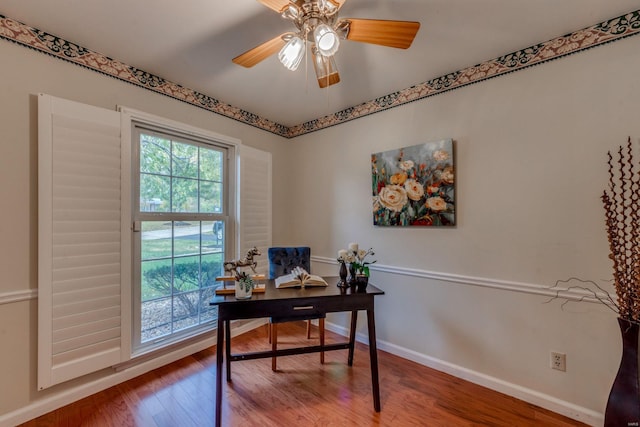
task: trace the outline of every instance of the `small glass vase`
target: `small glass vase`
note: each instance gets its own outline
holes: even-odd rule
[[[349,275],[348,284],[353,287],[356,286],[356,271],[355,266],[352,262],[349,267]]]
[[[347,268],[345,262],[340,262],[340,266],[339,273],[340,280],[337,285],[338,287],[343,288],[344,288],[348,286],[347,279],[347,273],[348,275]]]
[[[254,285],[253,279],[242,279],[244,280],[235,281],[235,299],[248,299],[252,297],[252,292]]]

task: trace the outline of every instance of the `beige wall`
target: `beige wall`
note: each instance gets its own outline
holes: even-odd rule
[[[241,139],[244,143],[274,153],[274,243],[309,243],[315,256],[327,258],[314,263],[314,272],[334,273],[338,267],[327,263],[351,240],[374,248],[382,270],[374,271],[372,280],[388,293],[377,301],[378,337],[383,348],[527,398],[540,394],[542,402],[576,414],[596,417],[601,413],[620,358],[620,342],[614,315],[596,304],[573,304],[561,310],[559,304],[543,304],[548,297],[497,288],[502,284],[527,291],[572,276],[599,280],[611,276],[599,196],[606,182],[605,155],[628,137],[640,138],[640,82],[637,78],[640,37],[631,38],[304,136],[291,141],[3,41],[0,45],[0,199],[4,208],[0,213],[0,293],[36,289],[37,192],[36,112],[33,94],[39,92],[107,108],[124,105]],[[372,227],[369,153],[440,139],[453,138],[456,145],[458,227],[451,229],[392,229]],[[36,302],[31,300],[0,305],[0,416],[89,380],[85,378],[40,394],[35,388]],[[567,373],[560,373],[549,368],[549,350],[567,352]],[[334,328],[345,326],[344,316],[333,316]],[[289,207],[295,207],[295,215],[288,215]]]
[[[372,280],[388,293],[377,301],[378,336],[381,347],[513,393],[524,387],[522,396],[536,401],[536,393],[546,394],[539,401],[564,406],[579,405],[578,411],[596,417],[602,412],[620,359],[621,348],[615,315],[602,306],[586,303],[569,305],[562,311],[559,302],[544,304],[548,297],[527,293],[573,276],[596,280],[612,278],[600,196],[607,183],[606,154],[631,137],[640,142],[640,81],[636,75],[640,62],[640,38],[636,37],[420,101],[298,138],[294,144],[298,181],[293,202],[299,209],[295,224],[296,238],[309,243],[315,252],[331,258],[351,241],[373,248],[384,272],[374,271]],[[452,229],[401,229],[372,226],[370,183],[370,153],[452,137],[456,148],[457,200],[457,227]],[[549,369],[550,350],[567,353],[567,373]],[[337,267],[319,262],[316,271],[337,272]],[[332,320],[344,326],[343,316]],[[504,285],[517,291],[495,289]],[[323,225],[309,228],[306,223]]]
[[[282,166],[290,163],[289,140],[128,84],[1,40],[0,46],[0,202],[3,208],[0,212],[0,295],[37,288],[37,103],[35,95],[40,92],[109,109],[122,105],[240,139],[245,144],[273,153],[274,219],[273,228],[275,239],[287,239],[288,234],[286,205],[288,194],[283,190],[287,181]],[[104,372],[42,392],[36,392],[36,354],[37,306],[36,299],[0,305],[0,426],[2,415],[19,409],[37,400],[52,397],[78,385],[108,374]]]

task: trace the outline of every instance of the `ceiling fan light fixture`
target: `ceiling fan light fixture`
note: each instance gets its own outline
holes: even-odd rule
[[[324,88],[337,83],[341,80],[340,79],[335,61],[333,56],[325,56],[320,53],[316,46],[312,46],[311,50],[314,60],[314,67],[318,83],[320,88]]]
[[[323,13],[327,14],[331,14],[337,11],[338,7],[332,2],[328,0],[319,0],[319,3],[320,9]]]
[[[292,3],[290,3],[284,10],[281,14],[283,18],[296,21],[295,20],[299,18],[301,14],[301,10],[300,9],[296,4]]]
[[[338,34],[329,26],[327,24],[321,23],[314,28],[314,40],[318,50],[320,54],[327,56],[331,56],[335,54],[338,50],[340,44]]]
[[[283,65],[289,70],[296,71],[304,55],[305,49],[305,43],[299,36],[295,36],[290,39],[280,51],[278,55],[278,58]]]
[[[320,87],[324,88],[340,81],[334,58],[339,48],[341,39],[402,49],[409,49],[420,27],[420,23],[415,21],[404,21],[377,19],[363,19],[355,18],[339,19],[339,12],[347,0],[257,0],[264,5],[287,19],[298,29],[286,32],[251,49],[232,59],[233,63],[249,68],[278,52],[279,61],[288,69],[294,71],[299,67],[308,47],[311,47],[310,55],[314,65]]]

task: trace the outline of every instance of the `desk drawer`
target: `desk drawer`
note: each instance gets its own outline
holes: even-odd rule
[[[326,312],[324,306],[317,301],[307,301],[301,302],[291,301],[287,301],[282,304],[279,304],[278,310],[271,317],[272,323],[278,323],[297,320],[305,320],[326,317]]]
[[[234,301],[230,304],[223,304],[219,306],[219,317],[223,320],[227,320],[270,317],[276,322],[295,320],[302,320],[325,317],[326,313],[335,312],[367,309],[373,306],[373,297],[365,294],[342,297],[338,296],[326,298],[299,298]]]
[[[325,312],[315,305],[311,304],[306,304],[302,305],[298,304],[299,305],[292,305],[290,309],[271,317],[271,323],[278,323],[301,320],[307,320],[321,318],[325,318],[326,316]]]

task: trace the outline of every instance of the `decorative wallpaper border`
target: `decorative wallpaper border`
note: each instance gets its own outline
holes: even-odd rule
[[[314,120],[290,127],[279,124],[206,95],[131,66],[58,37],[0,15],[0,38],[5,39],[100,73],[173,98],[286,138],[292,138],[333,126],[429,97],[556,59],[604,44],[623,39],[640,33],[640,9],[575,32],[445,75]]]
[[[640,9],[578,31],[520,50],[508,54],[416,85],[332,114],[289,128],[289,138],[319,130],[412,102],[523,69],[634,35],[640,34]]]
[[[170,97],[241,122],[289,138],[289,128],[241,109],[222,102],[209,96],[185,87],[101,54],[90,50],[66,40],[0,15],[0,37],[5,39],[103,74]]]

